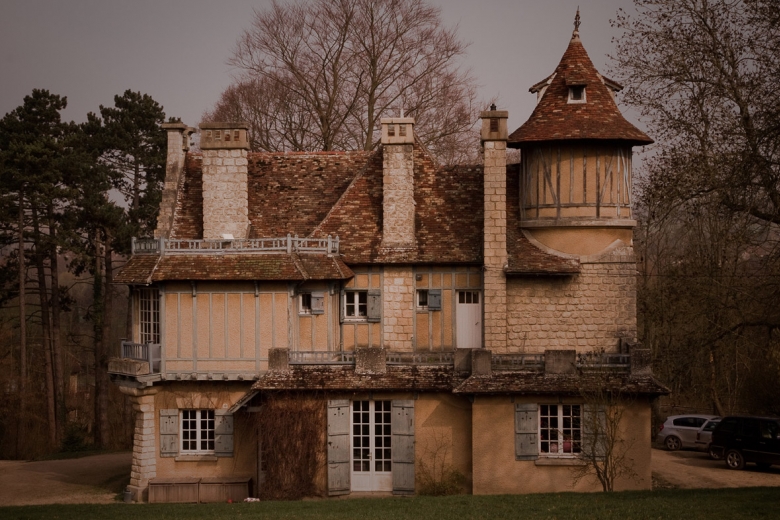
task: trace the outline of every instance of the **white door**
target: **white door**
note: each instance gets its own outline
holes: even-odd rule
[[[353,401],[351,422],[352,432],[352,471],[351,475],[352,491],[392,491],[391,401]]]
[[[457,347],[462,348],[482,348],[482,312],[480,292],[471,290],[465,290],[457,292],[456,320],[457,326]]]

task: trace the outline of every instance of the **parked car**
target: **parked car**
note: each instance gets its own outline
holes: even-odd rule
[[[688,414],[684,415],[669,416],[663,424],[656,437],[657,441],[664,444],[667,449],[671,451],[675,451],[684,448],[696,448],[696,435],[701,427],[710,419],[717,417],[713,415]]]
[[[748,461],[754,463],[761,469],[765,469],[774,464],[780,464],[780,419],[768,417],[757,417],[733,416],[723,418],[717,427],[713,430],[711,448],[723,457],[728,467],[732,469],[743,469]]]
[[[695,441],[697,450],[707,452],[712,459],[717,460],[721,458],[720,453],[711,449],[712,432],[722,418],[716,416],[715,418],[707,420],[701,428],[697,432]]]

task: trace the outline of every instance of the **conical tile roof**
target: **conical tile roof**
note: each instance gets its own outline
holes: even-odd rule
[[[530,89],[533,93],[549,82],[548,86],[529,119],[509,136],[508,143],[517,147],[522,143],[546,141],[596,139],[627,141],[635,145],[651,144],[653,140],[626,120],[619,111],[608,85],[617,90],[623,87],[601,76],[595,68],[580,40],[578,32],[575,30],[567,49],[553,75]],[[569,86],[585,86],[585,102],[577,103],[569,102]]]

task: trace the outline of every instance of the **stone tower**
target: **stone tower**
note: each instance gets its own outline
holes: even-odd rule
[[[573,34],[565,53],[552,75],[531,87],[530,92],[537,94],[537,104],[529,120],[509,136],[507,146],[521,149],[522,157],[520,176],[520,218],[522,228],[542,244],[560,252],[577,255],[592,255],[598,253],[619,239],[630,246],[635,223],[631,209],[632,161],[632,146],[653,143],[650,138],[624,119],[615,102],[615,93],[622,89],[619,84],[601,75],[594,67],[580,40],[578,12]]]

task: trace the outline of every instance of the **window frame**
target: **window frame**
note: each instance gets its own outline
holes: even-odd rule
[[[156,287],[138,288],[138,336],[140,344],[159,344],[161,339],[160,334],[160,296],[159,291]]]
[[[417,289],[415,295],[415,302],[416,310],[422,312],[427,312],[429,309],[429,289]],[[424,294],[424,305],[422,302],[422,297]]]
[[[216,454],[216,417],[215,410],[211,409],[182,409],[179,413],[179,452],[183,455],[191,455]],[[195,428],[185,428],[185,421],[191,421],[195,420]],[[185,432],[195,432],[195,439],[190,438],[185,440]],[[195,442],[195,449],[185,447],[185,442]],[[185,418],[185,414],[196,413],[194,418],[189,417]],[[205,450],[201,447],[203,442],[207,443]],[[203,421],[206,421],[206,428],[203,427]],[[205,419],[203,416],[204,412],[206,415]],[[210,432],[210,439],[208,434]]]
[[[547,404],[541,402],[538,406],[538,458],[577,458],[581,456],[583,444],[583,404],[577,403],[568,404],[556,403]],[[557,426],[543,425],[543,421],[555,417]],[[546,434],[553,432],[557,438],[544,438]],[[556,407],[556,416],[550,415],[551,407]],[[565,442],[570,442],[570,451],[565,451]],[[565,427],[565,417],[570,418],[569,427]],[[564,412],[568,406],[570,412],[567,416]],[[554,444],[557,451],[550,451]],[[543,451],[546,442],[548,451]],[[576,406],[577,416],[573,413]],[[570,438],[566,440],[568,430]],[[545,406],[548,413],[544,414]]]
[[[312,309],[312,293],[300,293],[298,300],[298,314],[307,316],[313,314]],[[308,305],[306,305],[306,301],[308,298]]]
[[[568,85],[568,98],[567,102],[570,104],[583,104],[587,103],[586,85]],[[576,89],[581,89],[581,99],[575,99],[573,95],[575,90]]]
[[[368,322],[368,289],[343,289],[342,306],[342,315],[344,321],[355,322]],[[348,306],[354,306],[353,315],[348,314]],[[350,295],[358,299],[349,304],[348,301]],[[365,313],[360,316],[360,308],[362,305],[365,309]],[[364,298],[364,302],[360,302],[360,298],[361,294]]]

